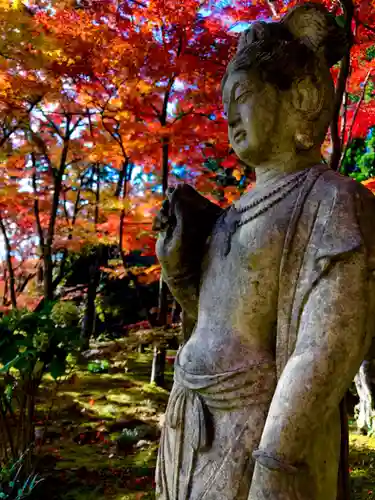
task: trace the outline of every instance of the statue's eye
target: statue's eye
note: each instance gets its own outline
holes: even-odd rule
[[[241,104],[241,103],[245,102],[251,92],[251,88],[247,85],[239,85],[236,89],[234,93],[234,98],[236,102]]]
[[[244,92],[236,98],[236,102],[240,104],[243,104],[247,99],[249,97],[250,91],[245,91],[247,92]]]

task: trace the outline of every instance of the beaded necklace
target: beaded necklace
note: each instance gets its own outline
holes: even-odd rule
[[[248,223],[264,213],[273,206],[283,199],[306,179],[309,169],[307,169],[300,173],[290,178],[279,186],[275,188],[268,193],[254,200],[245,206],[237,208],[233,205],[227,208],[223,215],[223,221],[225,225],[225,231],[224,256],[228,255],[231,248],[231,241],[237,229]],[[261,206],[251,214],[249,216],[242,218],[242,215],[250,210],[259,206],[270,199],[270,202]]]

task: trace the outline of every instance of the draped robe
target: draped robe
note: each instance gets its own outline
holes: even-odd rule
[[[252,452],[257,448],[270,456],[287,456],[290,462],[297,464],[302,460],[309,471],[306,493],[299,493],[298,500],[336,500],[340,453],[340,420],[339,405],[371,343],[375,326],[375,292],[374,281],[375,259],[375,233],[372,229],[372,219],[375,212],[375,198],[363,186],[332,171],[323,164],[310,168],[302,185],[294,190],[293,209],[285,231],[279,269],[275,351],[272,359],[217,373],[191,373],[180,362],[181,351],[176,358],[175,379],[168,406],[159,452],[157,470],[157,497],[163,500],[255,500],[267,498],[266,492],[271,491],[269,498],[289,499],[282,495],[282,480],[280,484],[280,496],[276,497],[271,487],[260,485],[261,494],[251,483],[254,467]],[[301,354],[310,356],[302,367],[297,360]],[[301,379],[301,388],[295,383]]]

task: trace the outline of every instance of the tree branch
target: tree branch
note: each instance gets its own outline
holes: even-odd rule
[[[348,138],[346,142],[345,148],[341,156],[340,162],[339,169],[341,169],[341,165],[345,157],[351,141],[352,139],[352,134],[355,122],[361,105],[363,101],[365,96],[366,90],[371,74],[371,70],[369,70],[363,83],[363,86],[360,98],[357,104],[356,108],[354,112],[353,117],[349,131]]]
[[[347,52],[341,62],[340,71],[336,86],[333,117],[331,124],[331,137],[333,148],[330,165],[333,170],[338,170],[340,161],[342,144],[341,143],[338,126],[338,121],[343,100],[343,96],[346,88],[347,79],[349,75],[350,67],[350,52],[352,44],[353,36],[351,28],[351,25],[354,14],[354,8],[352,0],[340,0],[344,12],[345,26],[349,42],[349,47]]]
[[[70,130],[70,118],[71,117],[67,116],[66,130],[63,138],[64,144],[61,154],[59,167],[55,181],[52,207],[47,236],[47,246],[51,246],[53,242],[54,233],[60,194],[63,175],[66,167],[66,162],[68,154],[70,136],[72,132]],[[73,127],[73,129],[77,127]]]
[[[347,121],[347,117],[348,97],[348,92],[346,91],[344,92],[343,101],[343,108],[341,124],[341,145],[343,145],[345,140],[345,134]]]
[[[46,119],[50,125],[55,131],[60,138],[63,139],[64,139],[64,134],[62,134],[60,130],[56,125],[45,113],[42,109],[40,110],[43,115]]]
[[[15,286],[15,278],[13,266],[12,264],[11,247],[10,241],[3,221],[2,215],[0,213],[0,228],[4,239],[6,254],[6,259],[9,276],[9,284],[11,300],[12,307],[17,310],[17,302]]]
[[[266,2],[268,6],[269,7],[273,17],[277,17],[278,15],[276,8],[272,1],[273,0],[266,0]]]
[[[43,251],[44,245],[44,233],[41,224],[39,205],[37,186],[36,179],[37,172],[36,161],[34,153],[31,153],[31,157],[34,169],[32,176],[32,184],[34,195],[34,211],[40,244],[41,251]]]

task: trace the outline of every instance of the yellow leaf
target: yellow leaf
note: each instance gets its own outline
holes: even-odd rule
[[[0,8],[3,10],[9,10],[9,8],[13,8],[13,4],[12,0],[0,0]]]

